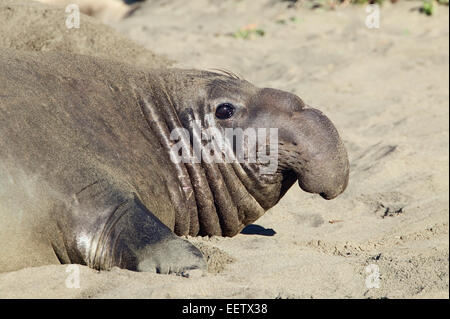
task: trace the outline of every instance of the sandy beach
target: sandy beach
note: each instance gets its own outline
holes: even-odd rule
[[[69,33],[53,37],[56,29],[34,28],[32,18],[23,23],[6,9],[13,1],[0,0],[0,47],[37,51],[63,50],[108,58],[144,68],[170,66],[184,68],[230,70],[258,86],[277,88],[297,94],[309,105],[321,109],[335,123],[348,150],[351,166],[349,187],[341,196],[331,201],[303,192],[295,185],[278,204],[242,233],[232,238],[188,238],[207,256],[209,269],[205,276],[195,278],[134,272],[117,268],[100,272],[80,265],[80,288],[67,288],[68,265],[49,265],[0,274],[0,298],[449,298],[449,15],[448,6],[436,6],[432,17],[419,13],[420,1],[401,1],[395,4],[385,3],[381,6],[379,28],[368,28],[365,23],[368,14],[365,5],[352,5],[331,10],[294,6],[284,1],[191,0],[188,5],[179,0],[145,2],[127,18],[104,25],[92,17],[82,16],[76,39]],[[43,26],[61,23],[55,18],[66,13],[58,9],[48,9],[47,15],[54,15],[55,19],[39,20]],[[371,286],[374,274],[379,278],[378,288]]]

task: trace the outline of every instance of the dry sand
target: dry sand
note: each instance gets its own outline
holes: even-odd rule
[[[182,1],[159,1],[153,0],[131,17],[113,25],[118,31],[155,52],[177,61],[178,67],[223,68],[236,72],[257,85],[293,91],[311,105],[320,108],[334,121],[347,145],[351,163],[350,183],[346,192],[335,200],[325,201],[294,186],[275,208],[266,213],[248,232],[232,238],[191,238],[208,256],[210,272],[202,278],[188,278],[134,272],[118,269],[101,273],[81,265],[80,289],[65,287],[67,265],[36,267],[0,274],[0,297],[67,298],[399,298],[449,298],[449,292],[449,122],[449,20],[448,7],[438,7],[435,15],[429,18],[412,10],[421,2],[406,2],[382,6],[380,29],[368,29],[364,23],[367,14],[364,6],[353,6],[335,11],[288,8],[286,2],[273,1],[191,0],[188,5]],[[248,39],[235,38],[229,35],[248,24],[257,24],[266,34]],[[372,264],[379,267],[380,288],[368,288],[366,267]]]
[[[69,52],[111,59],[123,62],[131,61],[134,65],[146,66],[156,68],[169,64],[168,60],[151,52],[108,27],[96,19],[83,15],[80,22],[80,28],[67,29],[66,20],[68,16],[65,11],[65,6],[44,5],[33,1],[23,0],[0,0],[0,47],[4,47],[19,50],[40,52],[51,51]]]
[[[74,4],[78,6],[81,12],[88,15],[96,18],[101,21],[105,23],[119,21],[127,16],[135,10],[139,6],[137,5],[130,6],[121,1],[115,0],[36,0],[36,1],[47,4],[63,6],[66,7]]]

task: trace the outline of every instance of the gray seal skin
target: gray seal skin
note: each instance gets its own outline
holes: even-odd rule
[[[57,53],[28,53],[0,49],[0,242],[2,249],[0,256],[0,271],[9,271],[31,266],[64,263],[84,264],[96,269],[109,269],[115,266],[132,270],[182,274],[206,266],[203,255],[191,244],[177,236],[183,235],[234,236],[276,204],[285,193],[296,181],[303,190],[331,199],[343,192],[348,182],[349,166],[346,150],[335,128],[328,118],[319,111],[305,106],[300,98],[292,94],[269,88],[261,89],[228,73],[173,69],[163,70],[140,70],[114,62],[85,56]],[[224,103],[233,104],[235,113],[229,118],[215,120],[218,127],[263,128],[278,127],[279,162],[276,172],[269,175],[259,173],[258,164],[242,163],[175,163],[170,160],[170,132],[175,128],[185,128],[191,131],[194,119],[205,123],[205,114],[215,114],[216,108]],[[191,147],[193,140],[184,140]]]

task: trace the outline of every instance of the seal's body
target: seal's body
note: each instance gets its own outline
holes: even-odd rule
[[[25,267],[54,263],[81,263],[100,270],[117,266],[133,270],[182,273],[188,270],[206,267],[201,253],[192,245],[176,235],[212,235],[233,236],[275,204],[297,179],[304,190],[321,194],[324,198],[333,198],[344,190],[348,180],[348,164],[346,152],[332,123],[317,110],[306,108],[297,96],[271,89],[258,89],[247,82],[228,74],[190,70],[140,70],[89,57],[54,53],[36,54],[0,50],[0,239],[3,249],[0,259],[0,271],[9,271]],[[176,128],[192,129],[192,124],[196,119],[203,123],[207,114],[216,114],[216,126],[224,127],[280,127],[280,153],[279,168],[271,175],[259,175],[256,164],[222,163],[175,163],[171,157],[173,143],[168,136]],[[232,112],[223,112],[217,108],[231,105]],[[192,145],[192,138],[183,142]]]

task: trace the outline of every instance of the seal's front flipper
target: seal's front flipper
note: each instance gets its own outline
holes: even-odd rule
[[[54,247],[55,253],[63,263],[77,263],[86,264],[95,269],[110,269],[115,266],[136,271],[148,271],[166,274],[173,273],[189,276],[190,273],[199,273],[195,269],[206,270],[206,264],[202,254],[195,246],[177,236],[152,213],[146,208],[136,194],[131,191],[125,191],[117,187],[112,186],[108,181],[96,181],[83,188],[74,195],[74,200],[65,214],[58,213],[59,228],[64,235],[64,247]]]
[[[116,215],[105,229],[108,238],[103,241],[105,247],[95,259],[95,264],[101,268],[109,268],[116,266],[132,270],[155,272],[165,274],[173,273],[188,276],[197,272],[192,270],[206,270],[206,263],[201,252],[189,242],[178,237],[146,208],[135,196],[134,198],[119,206],[114,215]]]

